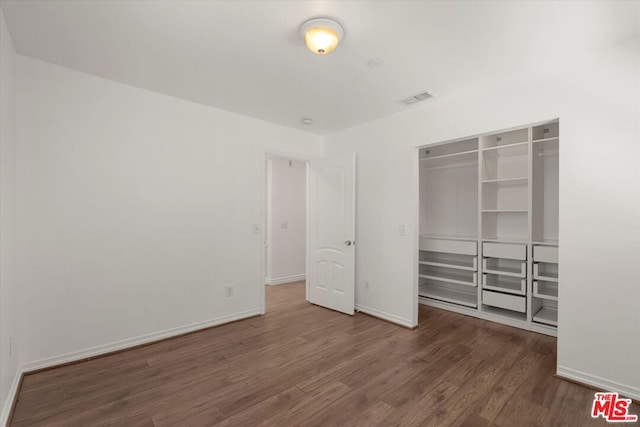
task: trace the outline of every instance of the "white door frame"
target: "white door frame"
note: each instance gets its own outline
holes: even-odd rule
[[[269,149],[265,149],[262,153],[259,170],[261,178],[260,192],[261,192],[260,198],[261,202],[259,208],[260,228],[261,232],[260,235],[261,239],[259,247],[260,258],[259,276],[258,280],[259,292],[259,305],[261,314],[266,314],[266,299],[265,295],[266,289],[265,283],[266,273],[267,213],[268,193],[267,188],[268,184],[267,173],[268,173],[266,165],[269,158],[276,157],[305,162],[307,171],[306,176],[307,181],[306,202],[305,206],[307,223],[305,232],[306,248],[306,257],[305,274],[308,274],[308,233],[309,229],[308,216],[308,161],[315,157],[283,151]],[[307,287],[306,293],[309,292]]]
[[[414,212],[413,222],[414,226],[413,241],[413,258],[413,276],[414,280],[413,291],[412,327],[416,327],[419,326],[419,271],[419,254],[420,220],[420,172],[419,155],[421,147],[415,147],[412,158],[412,168],[414,188],[413,194]]]

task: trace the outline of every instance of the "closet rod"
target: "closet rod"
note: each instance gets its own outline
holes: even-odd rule
[[[449,169],[459,167],[470,166],[479,164],[478,163],[474,161],[472,162],[459,163],[448,165],[443,165],[439,166],[429,167],[420,168],[421,171],[427,171],[445,169]]]

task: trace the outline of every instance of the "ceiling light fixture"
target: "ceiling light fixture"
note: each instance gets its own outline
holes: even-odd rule
[[[302,124],[306,126],[308,126],[312,124],[313,122],[314,121],[310,118],[303,118],[301,121]]]
[[[333,20],[326,18],[313,18],[303,23],[300,30],[302,36],[308,49],[315,54],[323,55],[331,53],[337,46],[344,35],[344,31],[341,25]]]

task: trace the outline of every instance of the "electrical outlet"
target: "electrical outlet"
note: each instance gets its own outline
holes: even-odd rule
[[[9,339],[9,358],[11,359],[13,358],[13,354],[14,348],[13,350],[14,344],[14,336],[10,336]]]
[[[370,290],[370,283],[369,281],[365,281],[364,283],[365,291],[369,292]]]
[[[228,297],[232,297],[233,295],[233,286],[226,286],[225,289],[225,296]]]

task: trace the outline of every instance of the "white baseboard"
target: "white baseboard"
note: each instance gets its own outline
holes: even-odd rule
[[[626,384],[621,383],[597,376],[586,373],[562,366],[557,366],[557,376],[570,380],[589,385],[601,390],[611,392],[616,392],[625,397],[640,401],[640,388]]]
[[[178,327],[115,342],[57,356],[47,358],[24,364],[21,368],[24,373],[80,360],[101,355],[112,352],[125,349],[144,344],[207,328],[258,315],[260,315],[260,309],[255,309],[247,311]]]
[[[3,407],[0,416],[0,426],[6,427],[9,420],[9,416],[15,400],[17,396],[18,390],[23,372],[22,368],[18,367],[15,374],[14,378],[7,397]]]
[[[410,320],[391,314],[369,307],[357,304],[354,305],[356,310],[388,321],[408,328],[413,328],[418,325],[416,325]]]
[[[285,277],[277,278],[265,278],[265,283],[268,285],[277,285],[306,280],[306,274],[300,274],[302,275],[297,275]]]

